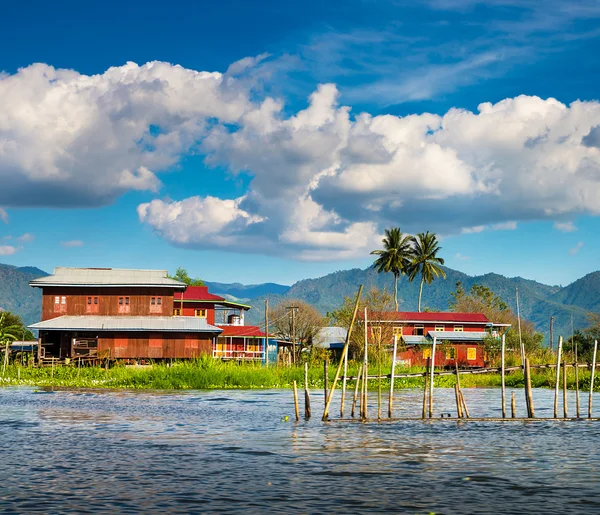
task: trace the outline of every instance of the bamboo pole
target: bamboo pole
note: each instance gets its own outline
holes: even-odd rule
[[[325,409],[327,408],[328,400],[328,359],[324,360],[324,405]]]
[[[381,358],[381,336],[379,336],[378,347],[378,376],[379,374],[378,382],[378,420],[381,420],[382,394],[382,382],[381,373],[382,369]]]
[[[310,395],[308,385],[308,363],[304,363],[304,387],[305,409],[305,418],[309,420],[311,416]]]
[[[353,417],[354,419],[357,401],[359,392],[359,388],[361,380],[362,374],[362,366],[358,368],[355,387],[352,406],[351,411],[351,417]]]
[[[578,346],[573,333],[572,339],[574,343],[575,349],[575,373],[576,395],[576,414],[577,418],[581,418],[580,409],[580,401],[579,382],[578,365],[577,367],[578,361]],[[571,317],[571,322],[573,325],[573,321]]]
[[[567,378],[566,359],[563,359],[563,408],[564,418],[568,418],[567,394]]]
[[[363,368],[362,398],[361,399],[362,413],[362,417],[366,420],[368,413],[368,312],[365,306],[364,313],[364,345]]]
[[[588,404],[588,418],[592,418],[592,400],[594,384],[595,366],[596,362],[596,358],[598,343],[596,339],[594,343],[593,357],[591,373],[590,384],[590,390]]]
[[[511,418],[516,418],[516,398],[514,390],[511,394]]]
[[[341,369],[343,364],[340,360],[334,379],[331,390],[327,399],[326,399],[324,412],[322,417],[323,421],[327,420],[329,409],[332,399],[341,371]],[[360,285],[355,304],[353,314],[350,326],[347,333],[346,340],[344,348],[343,353],[347,352],[348,346],[349,348],[350,339],[356,316],[362,291],[363,289],[363,285]]]
[[[8,364],[9,350],[9,340],[7,339],[5,343],[5,351],[3,367],[2,374],[3,378],[5,375],[6,369]]]
[[[389,403],[388,408],[388,418],[392,418],[393,404],[394,380],[396,361],[397,346],[397,342],[398,336],[394,335],[393,351],[392,360],[390,379]]]
[[[430,363],[430,358],[427,358],[425,370],[424,381],[423,399],[422,416],[424,420],[427,416],[427,409],[428,387],[428,378]]]
[[[520,346],[521,358],[522,366],[523,370],[525,366],[525,352],[524,345],[522,339],[521,323],[520,316],[520,308],[518,288],[516,288],[516,302],[517,306],[518,326],[518,330]]]
[[[535,414],[533,401],[531,381],[531,375],[529,359],[527,357],[526,360],[527,381],[526,385],[527,389],[528,411],[529,418],[535,418]]]
[[[429,403],[429,418],[432,418],[433,414],[433,397],[434,383],[435,361],[435,355],[437,339],[434,335],[432,346],[431,366],[430,371],[430,380]]]
[[[506,403],[505,380],[505,334],[502,334],[501,347],[501,398],[502,418],[506,418]]]
[[[556,379],[555,386],[554,409],[554,418],[558,418],[558,402],[559,394],[560,372],[560,366],[562,350],[563,340],[562,336],[560,336],[559,339],[557,353]]]
[[[361,418],[366,419],[368,414],[367,403],[367,386],[368,366],[364,362],[362,366],[363,370],[361,388]]]
[[[343,354],[344,366],[344,375],[342,385],[342,391],[340,409],[340,417],[343,418],[344,416],[345,398],[346,394],[347,380],[348,354],[348,348]]]
[[[293,390],[294,402],[295,412],[296,422],[300,421],[299,408],[298,401],[297,384],[295,380],[293,382]]]
[[[460,392],[458,384],[455,384],[454,391],[455,389],[455,395],[457,411],[457,417],[459,418],[463,418],[462,406],[461,403]]]
[[[462,390],[459,390],[460,398],[461,398],[462,408],[467,419],[471,417],[470,416]]]

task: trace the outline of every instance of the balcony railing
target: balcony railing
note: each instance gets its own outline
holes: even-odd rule
[[[263,360],[265,356],[264,351],[256,351],[234,350],[213,349],[213,357],[226,360]]]

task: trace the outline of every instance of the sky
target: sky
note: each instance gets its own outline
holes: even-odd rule
[[[209,281],[286,284],[344,269],[369,266],[386,228],[397,227],[409,234],[431,231],[438,235],[446,265],[472,275],[494,272],[563,286],[600,267],[600,63],[600,3],[594,1],[474,0],[379,0],[321,1],[117,2],[13,2],[3,8],[0,30],[0,263],[51,270],[56,266],[185,269]]]

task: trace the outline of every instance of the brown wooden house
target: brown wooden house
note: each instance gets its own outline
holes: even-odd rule
[[[28,327],[39,331],[39,357],[70,358],[104,356],[117,359],[139,359],[190,358],[211,354],[216,337],[222,330],[208,323],[205,318],[173,316],[175,292],[183,292],[187,285],[167,277],[167,271],[157,270],[134,270],[103,268],[73,268],[57,267],[53,275],[32,280],[30,286],[42,288],[42,321]]]

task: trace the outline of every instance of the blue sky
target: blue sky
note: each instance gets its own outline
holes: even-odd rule
[[[494,272],[563,285],[599,268],[600,142],[599,66],[595,57],[600,50],[599,9],[597,2],[433,0],[422,2],[364,1],[343,2],[127,2],[68,2],[5,6],[0,34],[0,190],[0,262],[51,269],[57,265],[174,268],[180,265],[208,280],[226,282],[292,282],[346,268],[367,266],[385,227],[399,226],[406,232],[433,230],[440,236],[447,265],[470,274]]]

